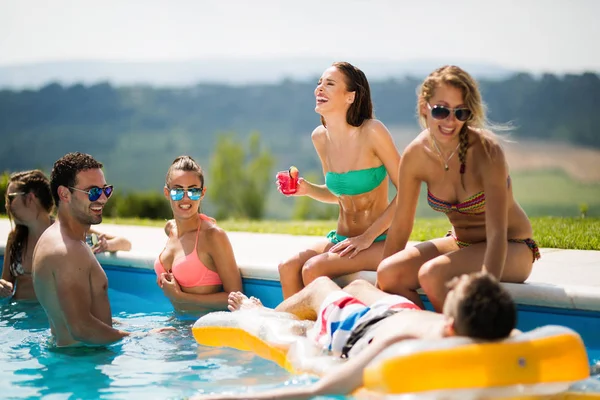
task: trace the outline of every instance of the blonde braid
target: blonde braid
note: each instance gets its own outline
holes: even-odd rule
[[[460,175],[464,174],[466,169],[466,155],[468,147],[468,127],[466,123],[462,128],[459,134],[459,142],[460,140],[458,155],[460,162]]]

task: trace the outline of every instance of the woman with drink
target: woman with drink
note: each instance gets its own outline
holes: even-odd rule
[[[369,84],[363,72],[349,63],[336,62],[322,74],[315,91],[316,105],[315,110],[321,117],[321,123],[312,133],[312,140],[321,162],[325,179],[325,185],[317,185],[297,176],[297,170],[292,169],[287,177],[283,174],[278,175],[278,188],[282,194],[296,196],[308,196],[321,202],[339,204],[339,214],[337,228],[329,233],[326,238],[280,264],[279,271],[284,299],[291,296],[319,276],[335,277],[364,270],[375,270],[383,255],[383,246],[395,209],[395,201],[388,202],[388,175],[394,185],[398,186],[398,170],[400,155],[387,128],[379,121],[374,119]]]

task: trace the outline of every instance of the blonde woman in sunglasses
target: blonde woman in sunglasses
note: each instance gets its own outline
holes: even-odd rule
[[[190,156],[180,156],[174,160],[167,173],[164,194],[170,202],[174,217],[174,221],[169,223],[166,230],[169,236],[167,243],[155,262],[154,267],[157,277],[157,283],[172,303],[175,309],[181,311],[200,311],[227,310],[228,293],[242,290],[241,276],[236,262],[231,244],[225,231],[218,227],[215,220],[199,212],[201,201],[206,191],[203,170]]]
[[[425,292],[436,311],[441,311],[448,288],[444,285],[454,277],[478,271],[486,272],[505,282],[522,283],[529,277],[534,261],[540,257],[538,248],[532,237],[532,228],[528,218],[513,196],[512,187],[504,152],[496,137],[490,130],[486,121],[485,109],[477,83],[467,72],[456,66],[445,66],[436,70],[428,76],[418,90],[417,111],[420,123],[424,129],[404,151],[400,165],[397,207],[384,249],[384,259],[377,268],[377,284],[384,291],[401,295],[422,306],[422,302],[416,291],[420,286]],[[420,189],[422,182],[426,183],[428,204],[435,210],[446,214],[452,226],[446,237],[430,240],[411,247],[406,247],[413,225]]]
[[[54,205],[50,187],[50,182],[43,172],[39,170],[16,172],[10,176],[5,199],[5,204],[9,219],[15,224],[14,229],[9,233],[0,282],[0,298],[11,297],[16,300],[36,300],[31,274],[33,253],[38,240],[42,234],[54,221],[51,215]]]

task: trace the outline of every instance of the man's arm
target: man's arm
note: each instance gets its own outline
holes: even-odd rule
[[[53,272],[52,277],[55,283],[56,291],[63,317],[72,337],[76,340],[91,345],[103,345],[110,344],[128,335],[130,333],[114,329],[91,314],[92,295],[90,285],[90,265],[92,261],[82,262],[76,260],[89,260],[89,254],[82,249],[73,250],[69,257],[55,257],[47,261],[54,264],[50,266]]]
[[[232,395],[219,395],[199,396],[193,398],[199,400],[253,399],[258,400],[277,399],[281,400],[292,399],[309,399],[316,396],[329,395],[341,395],[348,394],[363,386],[363,374],[366,367],[375,357],[392,344],[399,341],[411,338],[411,336],[399,336],[391,339],[373,343],[357,356],[349,359],[346,363],[334,369],[319,380],[315,384],[303,387],[293,388],[285,388],[267,391],[260,393],[243,393]]]
[[[371,361],[384,350],[393,344],[400,341],[412,338],[414,336],[405,335],[390,338],[382,341],[376,340],[358,355],[352,358],[346,363],[335,369],[330,373],[326,375],[315,384],[315,388],[313,396],[340,394],[349,394],[363,386],[364,383],[363,378],[364,370]]]

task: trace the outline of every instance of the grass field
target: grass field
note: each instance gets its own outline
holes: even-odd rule
[[[512,174],[513,190],[515,198],[524,209],[529,216],[545,216],[549,215],[558,216],[580,216],[580,206],[585,203],[588,208],[587,215],[591,217],[600,217],[600,183],[584,183],[571,179],[565,172],[558,170],[535,171],[519,172]]]
[[[600,250],[600,218],[568,218],[546,217],[533,217],[531,220],[534,232],[534,238],[540,247],[547,247],[567,249],[594,250]],[[240,231],[260,233],[277,233],[297,235],[306,235],[325,236],[330,230],[335,228],[335,221],[247,221],[225,220],[218,223],[226,231]],[[446,218],[418,218],[415,222],[414,228],[409,240],[422,241],[443,236],[451,228]],[[164,227],[164,221],[132,219],[105,219],[105,222],[121,224]]]

